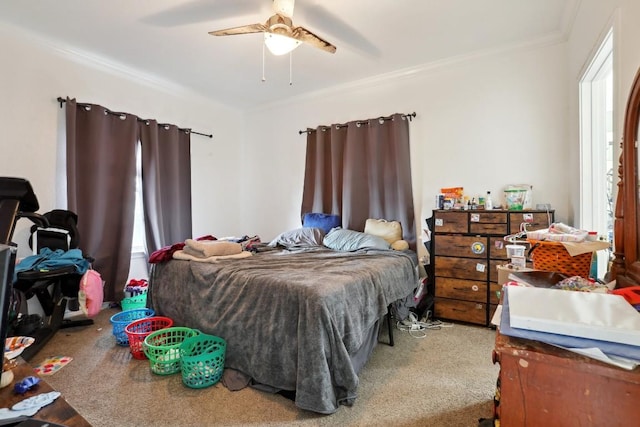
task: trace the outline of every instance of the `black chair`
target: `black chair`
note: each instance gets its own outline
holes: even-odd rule
[[[22,303],[18,317],[9,328],[8,334],[17,335],[27,335],[35,338],[35,342],[23,351],[22,356],[27,361],[39,351],[60,328],[89,325],[93,323],[93,319],[67,320],[63,319],[68,305],[73,309],[78,310],[77,298],[82,275],[77,272],[74,264],[44,271],[35,269],[18,272],[17,279],[12,286],[21,295]],[[0,227],[0,238],[10,241],[18,218],[28,218],[33,222],[31,244],[35,253],[39,253],[42,248],[67,251],[78,247],[77,216],[73,212],[62,210],[55,210],[42,215],[35,212],[39,207],[37,199],[28,181],[20,178],[0,178]],[[35,295],[45,316],[29,315],[26,308],[26,301]]]

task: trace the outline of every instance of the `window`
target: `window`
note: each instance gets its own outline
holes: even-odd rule
[[[611,29],[606,36],[580,81],[580,138],[581,160],[581,220],[580,228],[598,232],[600,238],[612,242],[613,236],[614,204],[613,197],[615,172],[613,155],[613,30]],[[603,278],[611,255],[610,251],[599,251],[598,256],[598,278]]]
[[[131,263],[127,282],[132,279],[148,279],[148,265],[146,259],[146,238],[144,220],[144,212],[142,196],[142,178],[141,155],[141,145],[139,141],[136,147],[136,180],[134,224],[132,243]]]
[[[134,227],[132,243],[132,254],[134,257],[138,254],[146,253],[144,218],[144,213],[142,195],[142,178],[141,155],[141,146],[139,141],[136,147],[136,180],[135,203],[135,210]]]

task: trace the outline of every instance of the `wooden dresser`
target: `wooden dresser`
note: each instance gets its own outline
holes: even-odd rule
[[[623,427],[640,425],[640,367],[630,371],[619,368],[540,342],[501,335],[498,330],[492,362],[501,364],[495,400],[494,417],[504,427],[527,427],[550,426],[558,427],[589,426]]]
[[[499,301],[496,292],[499,288],[497,266],[507,262],[506,243],[503,236],[517,233],[522,223],[529,223],[528,229],[533,230],[545,228],[554,220],[554,212],[529,210],[523,211],[491,210],[434,210],[432,220],[431,261],[433,265],[433,286],[435,295],[434,316],[438,318],[482,325],[488,325]]]
[[[39,410],[32,418],[36,420],[44,421],[67,427],[91,427],[91,424],[84,418],[65,400],[63,396],[60,396],[52,403]],[[36,376],[32,367],[25,362],[22,358],[18,358],[18,365],[11,370],[14,372],[14,379],[12,383],[4,388],[0,389],[0,407],[5,407],[9,408],[20,401],[39,394],[54,391],[52,387],[45,381],[41,380],[36,387],[28,391],[23,396],[14,392],[14,387],[17,382],[28,376]]]

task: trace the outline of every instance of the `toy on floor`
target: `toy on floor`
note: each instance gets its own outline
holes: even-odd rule
[[[31,389],[36,386],[40,382],[40,378],[33,376],[27,376],[22,380],[16,383],[14,387],[14,391],[19,394],[24,394]]]

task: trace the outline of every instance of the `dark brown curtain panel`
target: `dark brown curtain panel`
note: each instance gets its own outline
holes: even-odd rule
[[[409,135],[409,120],[401,114],[395,114],[387,119],[374,119],[318,128],[308,133],[307,140],[306,165],[302,207],[302,214],[310,211],[342,215],[342,227],[362,231],[368,217],[399,221],[402,225],[404,236],[412,249],[416,249],[415,219],[412,189]]]
[[[104,297],[106,301],[121,301],[129,270],[134,220],[136,163],[135,149],[138,138],[138,125],[136,115],[112,113],[98,105],[85,104],[79,105],[74,100],[66,99],[67,166],[67,187],[68,209],[77,213],[81,247],[84,253],[94,258],[93,268],[99,272],[105,282]]]
[[[142,160],[142,178],[144,211],[147,253],[151,253],[165,246],[180,242],[192,237],[191,180],[190,145],[190,133],[175,126],[159,124],[154,120],[139,123]]]
[[[307,137],[307,144],[304,187],[302,210],[302,215],[308,212],[314,212],[343,215],[343,186],[345,145],[347,138],[347,126],[321,127],[309,133]],[[343,225],[346,229],[349,218],[343,217]]]

